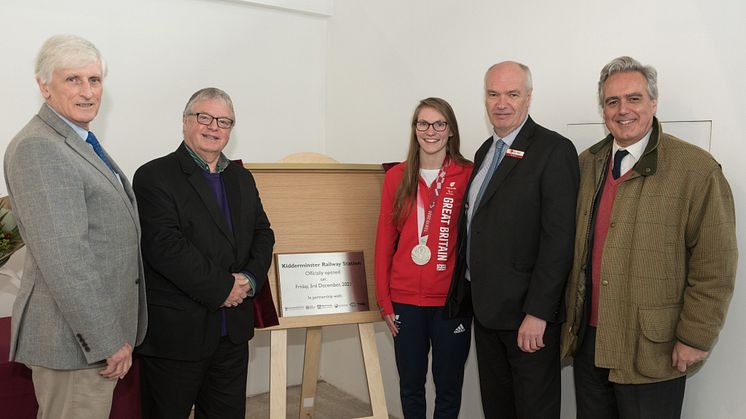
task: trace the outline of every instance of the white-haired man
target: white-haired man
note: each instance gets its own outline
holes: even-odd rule
[[[27,247],[21,286],[13,308],[10,358],[30,366],[41,418],[104,418],[109,416],[113,391],[117,381],[127,373],[132,363],[132,348],[144,337],[146,318],[143,273],[140,252],[140,229],[134,194],[128,181],[113,159],[103,149],[89,128],[99,109],[106,69],[100,53],[90,41],[71,35],[56,35],[45,42],[36,59],[36,79],[45,102],[39,111],[14,138],[6,150],[4,165],[6,183],[19,228]]]

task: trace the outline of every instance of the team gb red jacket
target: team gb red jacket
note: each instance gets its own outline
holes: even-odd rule
[[[400,163],[389,170],[385,175],[377,233],[375,251],[375,268],[377,303],[384,314],[394,314],[392,302],[421,306],[444,306],[451,281],[455,255],[458,226],[458,220],[463,198],[472,170],[472,165],[462,166],[451,162],[446,169],[445,178],[433,212],[427,244],[431,252],[431,258],[426,264],[421,266],[414,263],[411,257],[411,251],[419,242],[417,208],[414,204],[400,229],[392,224],[393,204],[397,189],[402,179],[406,163]],[[430,196],[430,189],[420,176],[419,192],[427,203]],[[437,180],[431,185],[434,189]]]

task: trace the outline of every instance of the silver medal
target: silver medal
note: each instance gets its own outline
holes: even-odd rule
[[[411,257],[414,263],[418,265],[425,265],[430,260],[431,256],[431,251],[427,246],[422,244],[418,244],[412,249],[411,253]]]

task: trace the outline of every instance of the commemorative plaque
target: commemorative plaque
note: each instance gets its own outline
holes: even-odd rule
[[[277,254],[275,262],[280,293],[281,316],[288,317],[323,314],[344,313],[369,310],[363,251],[355,252],[307,253]]]

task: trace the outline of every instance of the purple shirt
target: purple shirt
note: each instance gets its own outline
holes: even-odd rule
[[[233,232],[233,228],[231,215],[221,173],[211,173],[203,171],[203,174],[210,188],[215,194],[216,202],[231,232]],[[225,313],[225,308],[221,308],[221,336],[227,336],[227,325]]]

